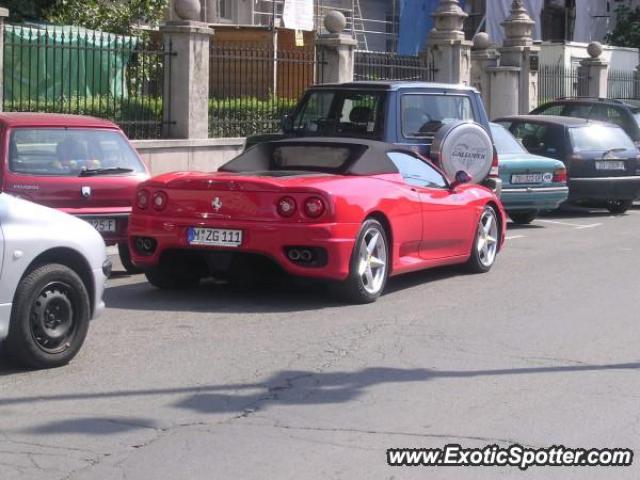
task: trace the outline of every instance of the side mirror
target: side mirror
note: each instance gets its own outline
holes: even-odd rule
[[[463,184],[465,184],[471,182],[472,178],[466,171],[461,170],[456,173],[454,181],[450,184],[450,189],[453,190],[459,186]]]
[[[294,129],[294,125],[293,118],[289,115],[284,115],[281,121],[281,128],[284,134],[285,133],[292,133]]]

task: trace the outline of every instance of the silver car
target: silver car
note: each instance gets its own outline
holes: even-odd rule
[[[0,192],[0,343],[0,352],[8,355],[22,365],[34,368],[51,368],[66,364],[78,353],[86,337],[90,320],[100,315],[105,307],[102,298],[106,280],[112,270],[103,239],[90,224],[66,214]]]

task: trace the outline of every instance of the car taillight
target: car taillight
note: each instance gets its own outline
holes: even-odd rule
[[[321,198],[317,197],[311,197],[306,199],[304,204],[304,208],[305,214],[309,217],[313,218],[317,218],[321,216],[325,211],[325,207],[324,203]]]
[[[145,190],[140,190],[137,194],[136,201],[136,205],[139,209],[143,209],[143,210],[147,208],[149,204],[149,192]]]
[[[281,198],[278,202],[277,207],[278,214],[284,217],[291,217],[295,213],[296,209],[296,204],[295,200],[291,197],[286,196]]]
[[[567,181],[567,172],[565,168],[559,168],[554,171],[554,173],[552,181],[555,183],[566,183]]]
[[[162,210],[166,207],[168,198],[167,199],[167,194],[161,191],[154,193],[152,200],[152,204],[154,208],[154,209],[159,211]]]
[[[492,164],[489,174],[490,177],[498,177],[499,175],[499,160],[497,152],[494,147],[494,150]]]

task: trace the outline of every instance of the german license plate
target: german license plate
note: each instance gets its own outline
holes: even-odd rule
[[[542,183],[543,179],[543,175],[540,173],[536,173],[532,174],[513,174],[511,177],[511,184],[529,184]]]
[[[625,165],[624,161],[596,161],[595,164],[596,170],[625,170]]]
[[[85,220],[92,225],[98,232],[103,233],[115,233],[117,229],[117,223],[116,219],[110,218],[89,218]]]
[[[188,244],[193,245],[218,246],[233,247],[237,247],[242,244],[243,234],[242,230],[221,229],[192,227],[188,229]]]

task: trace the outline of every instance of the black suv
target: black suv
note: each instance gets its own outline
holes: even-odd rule
[[[623,100],[586,97],[562,97],[538,107],[531,112],[532,115],[552,115],[584,118],[612,123],[621,127],[638,147],[640,144],[640,101],[627,99]]]
[[[267,141],[290,137],[342,137],[378,140],[411,148],[426,158],[431,158],[431,147],[437,132],[443,127],[462,121],[474,122],[480,125],[491,139],[488,117],[479,93],[476,89],[459,85],[403,81],[371,81],[318,85],[308,89],[290,116],[284,118],[281,133],[258,135],[247,138],[245,148]],[[494,151],[493,158],[488,158],[488,173],[482,184],[499,193],[502,183],[498,174],[498,158]]]

